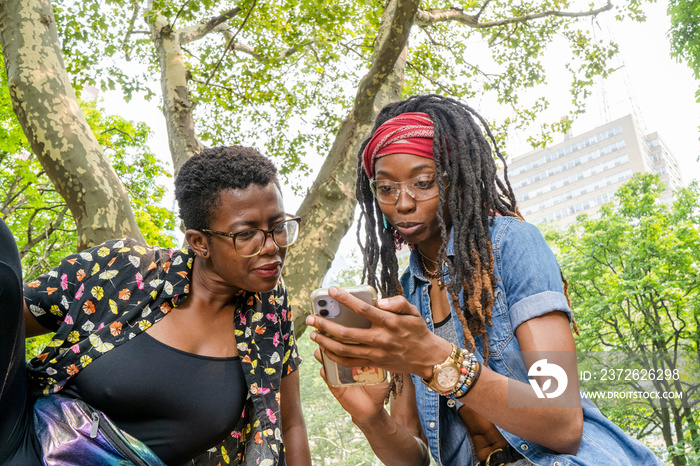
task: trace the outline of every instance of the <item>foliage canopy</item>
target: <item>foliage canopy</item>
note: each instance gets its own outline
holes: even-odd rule
[[[624,402],[603,411],[619,425],[624,426],[639,438],[660,431],[677,465],[695,461],[700,441],[697,428],[700,381],[697,377],[698,363],[697,355],[700,350],[700,278],[697,272],[700,262],[700,187],[697,182],[677,190],[671,205],[660,201],[665,187],[656,174],[637,174],[617,191],[615,202],[602,206],[599,217],[580,216],[566,231],[550,230],[546,236],[555,248],[564,274],[570,282],[569,290],[581,333],[576,345],[579,353],[605,351],[620,355],[628,361],[641,357],[646,368],[678,369],[683,376],[678,380],[653,381],[653,389],[660,391],[683,390],[684,400],[663,400],[645,399],[643,403]],[[640,390],[645,388],[633,381],[632,389]]]
[[[696,0],[669,0],[668,13],[671,19],[672,26],[669,32],[671,43],[673,56],[680,60],[686,61],[692,70],[696,79],[700,81],[700,1]],[[700,103],[700,88],[696,93],[696,100]]]
[[[166,78],[154,48],[155,39],[147,27],[157,16],[165,19],[172,34],[180,34],[187,75],[188,91],[193,104],[198,137],[211,145],[238,143],[258,146],[268,155],[281,157],[282,174],[297,182],[310,172],[308,155],[326,154],[342,119],[354,101],[357,85],[367,69],[376,42],[383,3],[372,0],[330,3],[318,0],[193,2],[141,1],[109,0],[102,3],[56,0],[55,10],[68,71],[78,86],[90,83],[105,89],[120,89],[127,100],[136,92],[155,97],[154,83]],[[459,6],[441,1],[423,2],[415,19],[406,59],[403,94],[439,93],[470,101],[485,98],[509,109],[511,116],[498,124],[503,129],[513,125],[524,128],[548,107],[548,97],[527,98],[522,91],[535,88],[544,90],[548,80],[542,60],[555,41],[568,44],[566,67],[570,75],[571,115],[542,125],[543,133],[531,139],[534,145],[548,141],[550,130],[567,130],[574,115],[581,113],[595,75],[605,76],[613,71],[608,63],[618,46],[595,39],[595,16],[590,12],[614,8],[610,3],[578,12],[576,1],[535,1],[462,2]],[[615,7],[617,18],[644,19],[637,1]],[[211,24],[210,29],[196,30],[202,24]]]

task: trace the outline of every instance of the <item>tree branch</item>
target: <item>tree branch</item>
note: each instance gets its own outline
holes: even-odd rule
[[[16,194],[15,191],[19,185],[22,178],[22,176],[18,174],[14,179],[7,189],[4,196],[4,205],[0,207],[0,211],[5,219],[11,211],[9,208],[17,197],[30,185],[28,184],[25,186]]]
[[[254,1],[245,17],[240,25],[236,31],[231,38],[228,44],[221,55],[213,70],[207,79],[205,83],[205,88],[218,70],[230,46],[234,41],[235,38],[240,32],[247,22],[253,10],[257,4],[257,0]]]
[[[154,0],[149,0],[145,12],[146,17],[150,17],[153,24],[155,30],[160,31],[165,28],[168,27],[168,23],[165,17],[161,14],[160,9],[153,11],[153,6]]]
[[[416,13],[415,20],[415,24],[419,26],[428,26],[442,22],[455,21],[473,28],[488,28],[517,23],[525,23],[530,21],[547,17],[564,17],[573,18],[591,16],[595,16],[605,11],[612,9],[612,4],[609,0],[605,6],[593,10],[578,12],[569,12],[554,10],[548,10],[537,13],[531,13],[498,21],[480,22],[478,20],[483,8],[477,15],[470,15],[465,13],[460,9],[455,8],[440,10],[420,10]]]
[[[241,7],[235,7],[228,11],[207,21],[203,21],[196,25],[183,28],[178,31],[180,44],[184,44],[201,39],[211,32],[215,30],[220,26],[225,24],[228,21],[238,15],[241,11]]]
[[[311,40],[295,46],[290,47],[284,51],[280,52],[276,60],[282,60],[291,56],[305,48],[315,43],[317,40]]]
[[[37,214],[41,209],[37,209],[30,218],[27,233],[28,242],[23,247],[20,251],[20,257],[24,257],[29,251],[42,241],[48,239],[53,232],[61,225],[66,214],[69,210],[68,206],[64,205],[53,222],[45,227],[44,231],[35,237],[32,237],[32,228],[31,230],[32,221]]]
[[[366,57],[353,47],[344,42],[340,42],[339,45],[346,49],[349,52],[353,54],[362,59],[365,59]],[[316,56],[317,62],[320,62],[320,60],[314,49],[314,52]]]
[[[263,57],[255,50],[255,48],[247,44],[242,43],[238,42],[229,42],[228,48],[227,50],[239,52],[246,54],[254,58],[259,61],[263,61]]]
[[[178,19],[185,7],[189,4],[190,0],[185,0],[185,1],[179,9],[175,16],[175,17],[172,22],[171,25],[174,29],[176,23]]]
[[[273,122],[263,113],[260,112],[252,101],[243,93],[237,90],[239,86],[237,84],[235,75],[230,77],[231,78],[223,81],[233,80],[236,84],[236,86],[225,86],[220,84],[204,82],[200,80],[193,78],[192,80],[197,83],[203,86],[211,86],[225,91],[248,103],[252,109],[252,112],[259,116],[263,120],[267,122],[271,126],[273,126]]]
[[[417,12],[414,20],[416,25],[420,27],[424,27],[433,25],[437,23],[454,21],[468,26],[474,28],[484,27],[479,25],[478,18],[476,15],[471,15],[464,13],[463,9],[455,8],[449,8],[451,9],[435,10],[425,10],[419,9]]]
[[[417,67],[410,62],[408,60],[406,63],[407,67],[412,69],[421,76],[431,82],[434,86],[438,87],[441,91],[447,95],[453,94],[450,90],[441,83],[435,80],[428,76],[424,73]]]
[[[503,27],[495,34],[490,38],[488,43],[489,47],[496,45],[507,42],[518,30],[518,26],[521,24],[516,24],[513,28],[509,29],[510,28]],[[502,38],[499,42],[495,41],[500,38],[501,34],[504,30],[509,33],[507,36]]]
[[[372,110],[374,103],[374,99],[386,78],[392,71],[395,63],[407,42],[409,34],[418,10],[418,0],[398,1],[395,13],[391,21],[390,28],[393,32],[387,41],[382,42],[380,47],[374,54],[370,68],[363,79],[359,83],[353,112],[356,116],[373,114]],[[357,117],[359,122],[365,119]]]
[[[131,0],[133,10],[126,33],[122,42],[121,47],[124,52],[126,61],[130,61],[131,59],[129,48],[127,46],[131,35],[135,33],[133,29],[137,18],[138,18],[138,13],[140,9],[140,5],[138,0]]]
[[[127,132],[115,127],[111,127],[101,132],[100,134],[104,134],[112,131],[116,131],[126,136],[132,141],[134,140],[132,136]]]
[[[421,28],[421,31],[424,32],[432,44],[439,47],[443,47],[451,51],[452,51],[449,46],[434,39],[430,33],[427,28]]]
[[[476,19],[478,20],[478,19],[485,10],[488,5],[490,2],[490,0],[486,0],[482,6],[481,7],[479,11],[475,16]]]
[[[222,33],[228,42],[227,50],[239,52],[246,54],[261,62],[266,59],[260,53],[256,51],[254,47],[240,42],[232,41],[236,38],[232,32],[228,29]],[[314,44],[316,40],[311,40],[288,48],[280,52],[276,58],[272,59],[272,61],[279,61],[289,57],[309,46]]]
[[[449,51],[455,58],[459,55],[447,44],[442,43],[433,38],[428,29],[429,28],[419,28],[427,36],[431,43],[438,47],[442,47]],[[464,61],[464,63],[486,78],[490,78],[490,75],[482,71],[479,67],[468,62]]]

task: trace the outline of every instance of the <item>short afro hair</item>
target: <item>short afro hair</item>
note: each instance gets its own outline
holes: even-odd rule
[[[244,189],[253,184],[264,187],[273,182],[280,187],[277,177],[277,169],[267,157],[250,147],[234,145],[207,148],[194,155],[183,164],[175,180],[175,194],[179,207],[179,214],[183,221],[186,229],[200,230],[209,228],[214,209],[220,203],[220,192],[231,189]]]

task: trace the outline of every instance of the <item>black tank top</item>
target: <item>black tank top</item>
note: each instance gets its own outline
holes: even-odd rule
[[[145,443],[168,465],[181,464],[215,446],[232,431],[240,417],[247,393],[247,388],[239,357],[223,358],[206,357],[181,351],[166,345],[142,331],[138,336],[106,353],[87,366],[72,378],[61,393],[80,398],[106,414],[122,429]]]

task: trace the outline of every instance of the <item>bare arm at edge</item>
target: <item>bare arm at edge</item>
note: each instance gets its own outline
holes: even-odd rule
[[[383,409],[377,419],[362,423],[355,422],[369,441],[372,448],[378,458],[386,465],[415,465],[426,466],[430,464],[430,454],[427,445],[427,440],[422,430],[415,400],[415,390],[409,374],[404,374],[404,383],[402,392],[399,397],[392,397],[390,407],[390,414]]]
[[[298,370],[283,377],[281,381],[280,392],[280,404],[282,429],[282,433],[286,452],[285,459],[287,464],[291,466],[311,466],[311,460],[306,428],[303,416],[300,397],[300,379]]]
[[[37,320],[31,312],[28,307],[28,306],[25,300],[24,305],[24,311],[25,333],[25,337],[28,338],[46,334],[52,331],[42,326]]]

